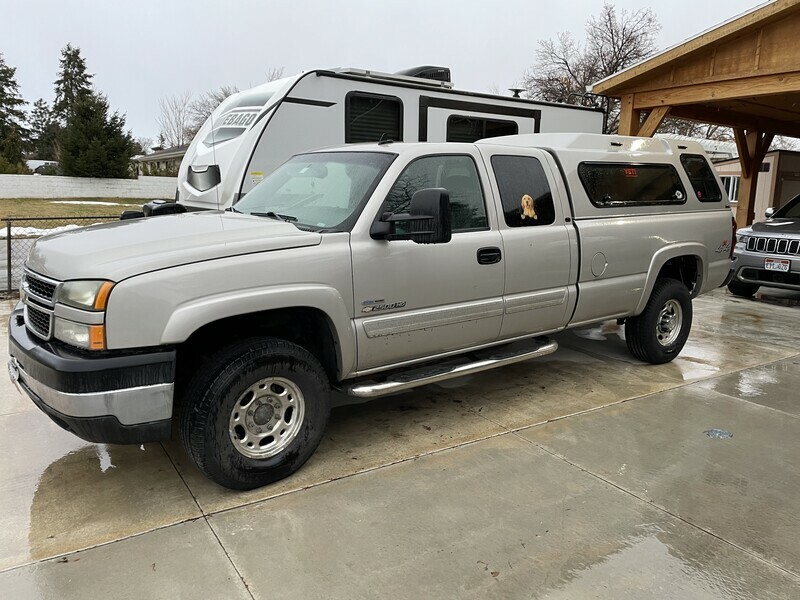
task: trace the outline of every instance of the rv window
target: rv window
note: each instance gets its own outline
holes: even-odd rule
[[[511,121],[505,121],[489,119],[484,119],[462,116],[453,115],[448,118],[446,142],[466,142],[470,143],[481,139],[509,135],[515,135],[519,132],[518,123]]]
[[[385,140],[402,141],[402,102],[396,97],[362,93],[352,92],[346,96],[345,133],[345,143],[374,142]]]
[[[673,166],[666,164],[604,163],[581,163],[578,167],[578,173],[585,190],[590,200],[595,206],[603,208],[626,206],[673,204],[683,204],[686,200],[686,194],[677,172]]]
[[[490,159],[498,186],[506,224],[511,227],[525,227],[552,224],[555,220],[555,213],[552,195],[546,176],[539,160],[532,157],[506,156],[495,156]]]
[[[716,202],[722,200],[722,195],[713,172],[711,168],[704,157],[700,155],[693,155],[683,154],[680,158],[682,164],[689,178],[697,198],[702,202]]]
[[[453,231],[463,231],[489,228],[481,185],[473,159],[468,156],[444,156],[438,155],[418,159],[411,163],[400,176],[387,196],[382,212],[401,213],[408,212],[413,194],[418,190],[430,188],[446,188],[450,196],[452,226]]]

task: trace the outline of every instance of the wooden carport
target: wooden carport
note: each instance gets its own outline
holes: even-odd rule
[[[653,136],[665,117],[669,116],[733,127],[742,169],[736,220],[740,227],[751,223],[759,168],[775,135],[800,137],[800,0],[774,0],[719,26],[596,83],[592,89],[593,93],[621,99],[619,134]]]

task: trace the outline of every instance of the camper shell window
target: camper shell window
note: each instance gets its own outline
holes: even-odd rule
[[[519,130],[518,124],[513,121],[487,119],[455,115],[448,117],[446,142],[460,142],[471,143],[481,139],[495,137],[518,134]]]
[[[713,172],[711,168],[704,157],[700,155],[695,155],[683,154],[680,158],[682,164],[688,176],[693,189],[698,199],[702,202],[717,202],[722,200],[722,195]]]
[[[677,171],[671,164],[614,163],[584,162],[578,166],[578,174],[588,197],[594,206],[604,208],[631,206],[682,204],[686,202],[686,193]]]
[[[361,92],[352,92],[346,95],[345,104],[345,143],[378,142],[383,140],[402,141],[403,107],[402,101],[398,97],[373,94]]]

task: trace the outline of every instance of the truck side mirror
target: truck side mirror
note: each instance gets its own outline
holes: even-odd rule
[[[768,218],[772,218],[775,212],[775,208],[773,207],[768,207],[765,211],[765,217]]]
[[[452,236],[450,203],[449,192],[442,188],[430,188],[416,191],[411,199],[409,213],[394,214],[384,213],[379,221],[374,222],[369,235],[374,239],[397,240],[411,240],[416,243],[429,244],[446,243],[450,241]],[[410,223],[410,231],[406,233],[395,233],[397,222]]]
[[[165,200],[157,199],[144,204],[142,208],[144,216],[157,216],[169,214],[178,214],[186,212],[186,208],[184,205]]]

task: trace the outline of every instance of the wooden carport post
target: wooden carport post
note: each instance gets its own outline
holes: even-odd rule
[[[755,130],[746,130],[742,128],[735,128],[734,132],[741,166],[741,174],[736,215],[737,226],[741,228],[751,224],[754,219],[755,200],[759,170],[765,156],[774,137],[774,134]]]

